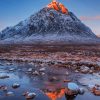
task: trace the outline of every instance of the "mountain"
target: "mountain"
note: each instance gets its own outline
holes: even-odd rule
[[[91,41],[96,39],[97,37],[91,30],[91,29],[82,23],[73,13],[68,11],[68,13],[63,13],[60,9],[60,11],[53,9],[49,7],[45,7],[36,13],[32,15],[27,19],[12,27],[8,27],[1,32],[0,33],[0,41],[11,42],[30,42],[28,43],[35,42],[49,42],[56,41],[54,42],[61,41],[72,42],[76,41],[85,42],[87,40],[91,40]]]

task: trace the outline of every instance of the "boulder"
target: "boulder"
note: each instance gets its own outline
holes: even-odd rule
[[[79,89],[79,87],[76,83],[70,82],[68,84],[68,89],[72,91],[73,92],[78,93]]]

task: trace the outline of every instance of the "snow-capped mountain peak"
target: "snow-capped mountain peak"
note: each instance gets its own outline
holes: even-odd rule
[[[80,21],[73,13],[66,10],[68,12],[64,13],[60,7],[59,9],[61,10],[55,10],[54,8],[46,6],[47,7],[45,7],[36,13],[31,16],[27,19],[21,22],[15,26],[13,27],[9,27],[4,30],[0,33],[0,40],[7,41],[27,41],[27,40],[32,42],[37,41],[57,41],[61,40],[65,41],[69,40],[73,41],[78,39],[79,40],[90,38],[96,38],[96,35],[92,32],[90,28],[89,28]],[[59,6],[59,4],[57,1],[57,6]]]

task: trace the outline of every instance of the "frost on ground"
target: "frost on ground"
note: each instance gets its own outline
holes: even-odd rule
[[[63,63],[67,64],[68,62],[71,65],[82,65],[86,66],[88,65],[89,67],[96,66],[96,67],[100,66],[100,46],[98,45],[93,45],[95,46],[91,45],[90,46],[88,45],[82,45],[84,46],[78,45],[75,46],[71,45],[42,45],[36,44],[38,45],[2,45],[0,48],[0,59],[12,60],[19,61],[17,60],[22,61],[27,61],[32,62],[36,61],[45,62],[54,62],[55,64],[60,62]]]
[[[84,75],[79,81],[79,83],[85,86],[89,86],[87,87],[94,86],[96,84],[100,85],[100,77],[99,73],[95,73],[91,75]]]

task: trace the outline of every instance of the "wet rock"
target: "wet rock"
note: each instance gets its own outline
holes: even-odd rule
[[[27,91],[23,93],[22,96],[26,96],[30,93]]]
[[[9,66],[10,65],[14,65],[12,63],[8,62],[5,64],[8,65]]]
[[[67,72],[64,74],[69,75],[69,72],[65,71]]]
[[[93,72],[93,70],[90,70],[89,73],[92,74]]]
[[[0,90],[7,91],[8,87],[3,85],[4,86],[0,86]]]
[[[90,90],[94,95],[99,96],[100,96],[100,85],[96,84],[97,85],[92,85],[94,86],[90,87]]]
[[[94,73],[92,74],[98,78],[100,78],[100,74],[98,73]]]
[[[43,68],[39,69],[39,72],[43,72],[47,69],[46,68]]]
[[[34,66],[36,65],[32,62],[29,63],[29,64]]]
[[[36,71],[31,74],[36,75],[37,75],[37,76],[41,74],[37,71]]]
[[[100,96],[100,90],[95,87],[91,89],[93,90],[92,91],[94,95],[99,96]]]
[[[15,89],[20,87],[20,84],[16,83],[15,82],[12,86],[12,88],[14,88]]]
[[[83,73],[88,73],[90,69],[86,66],[81,66],[80,71]]]
[[[100,96],[100,90],[95,90],[93,93],[95,94],[93,95]]]
[[[79,86],[75,83],[71,82],[69,83],[68,84],[68,89],[72,91],[73,92],[78,93],[79,89]]]
[[[26,99],[34,99],[36,96],[36,94],[34,93],[29,93],[26,95]]]
[[[41,74],[42,76],[46,74],[44,73],[43,71]]]
[[[88,87],[90,90],[96,86],[94,85],[89,84]]]
[[[91,75],[86,75],[83,77],[82,77],[79,79],[78,80],[79,83],[84,86],[89,86],[87,87],[91,86],[94,86],[96,84],[100,85],[100,76],[96,75],[93,75],[89,74]]]
[[[34,69],[30,68],[29,67],[28,72],[32,72],[32,70]]]
[[[79,94],[82,95],[86,92],[85,91],[83,88],[79,88]]]
[[[14,96],[14,93],[9,91],[9,92],[6,93],[7,96]]]
[[[76,70],[75,69],[75,73],[78,73],[80,71]]]
[[[9,71],[15,71],[15,68],[10,68]]]
[[[0,74],[0,79],[10,78],[9,77],[7,74],[3,73]]]

